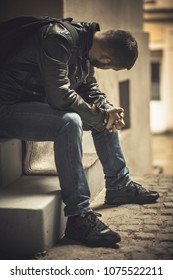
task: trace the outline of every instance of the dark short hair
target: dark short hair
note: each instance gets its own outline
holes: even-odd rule
[[[138,56],[138,46],[137,42],[130,32],[122,30],[107,30],[104,35],[103,46],[109,53],[111,57],[113,65],[117,67],[124,68],[128,69],[128,70],[132,68]]]

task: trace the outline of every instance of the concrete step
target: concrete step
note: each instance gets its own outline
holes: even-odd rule
[[[21,176],[19,179],[5,188],[0,190],[0,254],[9,257],[23,257],[36,254],[38,252],[42,252],[51,248],[63,234],[65,228],[66,218],[64,217],[63,206],[64,206],[61,199],[59,181],[57,176]],[[96,154],[90,154],[84,154],[84,158],[83,161],[87,178],[90,186],[91,194],[91,200],[100,192],[104,185],[104,179],[101,165],[97,158]]]

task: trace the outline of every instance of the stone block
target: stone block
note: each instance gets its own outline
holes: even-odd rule
[[[62,222],[64,218],[63,215],[61,198],[58,178],[54,176],[23,176],[9,187],[0,191],[0,253],[9,256],[26,256],[47,250],[54,244],[58,238],[60,238],[64,229]]]
[[[57,241],[63,235],[66,223],[66,217],[64,217],[63,204],[61,198],[60,188],[58,176],[30,176],[22,176],[17,180],[5,188],[0,189],[0,255],[12,258],[13,256],[17,257],[33,255],[50,249]],[[96,196],[103,187],[104,182],[103,173],[99,162],[95,154],[85,154],[84,161],[85,170],[90,189],[92,199]]]

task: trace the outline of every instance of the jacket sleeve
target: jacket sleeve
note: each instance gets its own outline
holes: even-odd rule
[[[92,126],[99,131],[105,129],[106,123],[104,122],[106,113],[104,109],[99,108],[93,104],[92,105],[87,102],[74,90],[70,86],[70,82],[68,76],[68,66],[70,58],[70,54],[72,53],[72,44],[70,41],[70,35],[67,34],[67,30],[63,30],[60,32],[58,26],[55,26],[42,40],[41,50],[39,54],[39,64],[40,70],[44,84],[47,100],[51,107],[60,110],[69,111],[73,111],[79,114],[84,122]],[[58,31],[54,30],[58,27]]]
[[[80,96],[82,96],[85,101],[91,104],[95,104],[98,108],[105,109],[109,109],[113,107],[113,105],[108,101],[105,93],[101,92],[97,83],[96,79],[94,75],[94,67],[90,65],[89,74],[85,82],[76,89],[76,90]]]

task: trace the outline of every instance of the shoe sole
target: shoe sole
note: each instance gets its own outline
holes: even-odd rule
[[[79,244],[81,243],[93,248],[99,247],[112,248],[116,247],[117,243],[119,243],[121,240],[121,238],[117,238],[116,240],[112,241],[106,241],[105,243],[105,239],[103,243],[103,241],[91,242],[87,240],[79,240],[72,238],[68,237],[70,236],[64,236],[71,241],[75,242]]]
[[[128,200],[123,200],[119,201],[117,200],[111,201],[105,200],[105,204],[110,205],[115,205],[119,206],[117,205],[128,204],[146,204],[155,203],[156,201],[159,197],[159,196],[152,198],[151,197],[147,199],[143,200],[141,199],[140,201],[139,198],[135,200],[136,199]]]
[[[119,243],[121,241],[121,237],[119,236],[117,236],[117,239],[110,241],[105,240],[99,241],[98,240],[96,241],[91,242],[91,241],[86,240],[82,240],[76,239],[67,235],[66,233],[65,236],[65,237],[69,239],[77,242],[80,243],[84,244],[90,247],[106,247],[108,248],[115,247],[117,243]]]

